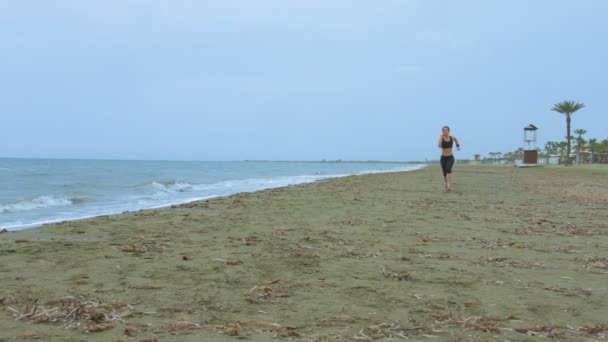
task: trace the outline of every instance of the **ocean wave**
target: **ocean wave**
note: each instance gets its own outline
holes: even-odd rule
[[[28,211],[52,207],[67,206],[77,203],[80,203],[87,199],[81,198],[70,198],[54,196],[39,196],[34,198],[18,202],[5,205],[0,205],[0,213],[4,213]]]
[[[151,186],[158,190],[166,192],[185,192],[189,191],[193,189],[193,185],[187,182],[183,181],[156,181],[151,183]]]

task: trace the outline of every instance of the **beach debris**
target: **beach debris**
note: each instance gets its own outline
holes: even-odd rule
[[[192,256],[184,255],[183,257],[182,255],[182,260],[187,261],[192,260],[193,258]]]
[[[477,265],[490,263],[497,267],[501,267],[530,268],[545,268],[545,265],[538,263],[530,263],[523,261],[518,261],[507,257],[499,256],[494,257],[479,257],[476,261],[472,262]]]
[[[588,272],[594,268],[597,268],[608,269],[608,257],[592,257],[594,258],[589,258],[586,260],[585,267]]]
[[[369,253],[368,252],[367,257],[375,258],[379,257],[383,255],[382,251],[377,251]]]
[[[19,334],[16,338],[17,340],[21,340],[38,339],[43,337],[40,333],[33,331],[26,331],[20,335]]]
[[[341,220],[339,223],[343,225],[353,226],[357,226],[363,224],[364,221],[361,218],[357,217],[348,217],[348,218]]]
[[[515,328],[514,330],[517,332],[526,334],[532,336],[538,336],[551,337],[564,336],[568,332],[568,328],[566,327],[554,325],[536,325],[534,326],[530,326],[522,328]],[[570,332],[576,332],[576,329],[570,329]]]
[[[150,240],[137,244],[124,244],[119,247],[119,250],[123,252],[137,253],[141,254],[147,252],[163,252],[169,247],[165,244],[159,244],[157,245],[156,241]]]
[[[402,339],[408,339],[408,331],[418,329],[413,329],[403,322],[397,321],[388,321],[390,322],[377,321],[372,325],[359,329],[357,333],[353,334],[347,330],[337,334],[316,336],[311,338],[310,341],[321,342],[363,341],[389,340]],[[353,323],[361,320],[366,321],[369,319],[356,319],[350,316],[334,316],[321,321],[322,325],[327,326],[345,326],[352,327]]]
[[[118,316],[123,319],[126,318],[133,316],[133,312],[129,311],[125,311],[121,313]]]
[[[271,297],[280,298],[288,297],[288,294],[282,289],[275,289],[269,286],[254,286],[246,295],[246,300],[251,303],[256,304],[264,303],[270,301]]]
[[[304,244],[296,243],[295,246],[291,246],[288,248],[292,251],[291,255],[297,257],[306,257],[319,258],[320,254],[314,250],[316,250],[317,249],[313,246],[305,245]]]
[[[295,331],[297,327],[270,322],[255,320],[249,320],[251,321],[241,322],[237,321],[219,325],[208,325],[203,328],[209,329],[215,332],[231,336],[237,336],[251,331],[256,332],[272,332],[274,338],[281,337],[299,337],[299,334]]]
[[[3,296],[1,297],[0,298],[0,305],[4,305],[11,304],[13,301],[14,303],[14,298],[7,296]]]
[[[325,238],[325,240],[339,246],[350,245],[354,244],[353,240],[347,239],[346,238],[333,236],[334,232],[326,230],[325,230],[320,233],[321,236]]]
[[[344,250],[341,255],[345,257],[357,257],[360,255],[355,250],[351,249],[346,249],[348,250]]]
[[[516,320],[518,319],[515,315],[501,316],[495,316],[483,315],[481,316],[475,316],[463,319],[456,320],[456,322],[464,328],[471,330],[475,330],[492,333],[498,333],[501,331],[498,326],[500,322]]]
[[[169,329],[169,332],[174,332],[179,331],[190,330],[201,329],[201,325],[197,323],[185,321],[179,321],[172,324],[171,325]]]
[[[227,327],[225,328],[224,328],[223,332],[225,335],[234,336],[238,335],[239,334],[239,330],[235,327]]]
[[[237,242],[241,243],[246,246],[253,246],[257,244],[260,241],[258,236],[254,234],[244,237],[228,237],[229,241]]]
[[[460,257],[452,255],[445,253],[441,252],[443,253],[436,254],[438,255],[428,254],[424,255],[425,258],[434,258],[440,260],[454,260],[461,259]]]
[[[149,337],[141,339],[137,342],[157,342],[159,341],[157,337]]]
[[[91,283],[91,280],[89,278],[85,277],[81,278],[79,278],[74,280],[74,283],[78,285],[87,285]]]
[[[141,285],[136,285],[130,286],[130,288],[135,289],[160,289],[163,287],[159,285],[145,284],[139,284]]]
[[[244,263],[240,260],[236,260],[224,259],[215,258],[217,259],[213,259],[213,261],[216,261],[224,263],[226,265],[240,265]]]
[[[270,322],[256,320],[253,320],[241,323],[241,325],[254,327],[263,331],[270,331],[275,333],[273,337],[297,337],[300,335],[295,331],[297,327]]]
[[[579,289],[581,288],[571,289],[559,287],[544,287],[544,290],[555,292],[562,294],[565,296],[589,296],[593,293],[591,289]]]
[[[566,234],[560,233],[557,235],[571,235],[588,236],[599,235],[603,235],[603,234],[602,230],[591,228],[585,228],[577,227],[571,226],[573,227],[568,227],[566,230]]]
[[[464,213],[461,213],[459,214],[461,218],[467,221],[472,221],[473,219],[468,215]]]
[[[164,308],[160,308],[159,311],[163,312],[180,313],[192,313],[194,310],[192,308],[174,307],[162,307]]]
[[[413,275],[411,273],[405,272],[395,272],[387,270],[384,266],[381,266],[382,273],[385,278],[396,279],[400,281],[411,281],[415,279]]]
[[[123,252],[130,252],[141,253],[145,252],[145,247],[142,245],[137,246],[135,245],[125,244],[127,245],[121,245],[119,249]]]
[[[274,231],[274,232],[283,234],[292,230],[293,229],[282,226],[278,226],[280,227],[275,227],[271,229]]]
[[[263,302],[267,302],[271,297],[274,291],[275,290],[270,287],[262,287],[254,286],[248,293],[245,299],[251,303],[255,303],[258,304]]]
[[[487,243],[482,247],[485,248],[489,249],[506,248],[511,248],[524,249],[526,248],[525,243],[518,241],[507,241],[500,239],[499,239],[495,241],[479,241]]]
[[[320,321],[320,325],[327,326],[334,326],[339,325],[337,326],[346,325],[351,325],[351,324],[356,322],[356,319],[350,316],[346,315],[338,315],[340,316],[335,316],[324,319]]]
[[[113,322],[123,320],[118,314],[117,309],[123,308],[105,304],[100,304],[94,301],[80,301],[73,297],[64,297],[64,298],[48,301],[41,305],[38,300],[32,302],[24,305],[22,309],[18,310],[8,306],[6,309],[17,321],[25,321],[39,323],[46,323],[59,325],[64,328],[79,328],[86,333],[90,333],[104,331],[114,327]]]
[[[555,250],[557,252],[569,254],[578,253],[579,251],[572,248],[574,247],[570,246],[565,246],[563,247],[557,246],[552,249]]]
[[[390,339],[399,338],[406,339],[408,338],[405,331],[403,326],[398,320],[393,322],[384,322],[376,325],[372,325],[367,327],[359,332],[359,337],[368,338],[370,342],[379,339]]]
[[[588,335],[602,334],[604,338],[608,338],[608,323],[604,323],[602,324],[594,324],[586,325],[580,328],[579,331],[581,331]]]
[[[276,279],[271,280],[264,283],[266,285],[270,285],[278,283],[280,280],[280,278],[276,278]]]
[[[112,329],[114,326],[110,324],[90,324],[85,330],[85,332],[101,332],[107,330]]]

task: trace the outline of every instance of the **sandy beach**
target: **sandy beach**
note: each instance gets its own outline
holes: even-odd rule
[[[560,341],[608,341],[608,168],[560,167],[524,168],[456,165],[453,193],[443,193],[440,167],[432,165],[420,171],[346,177],[157,209],[44,226],[40,228],[0,234],[0,341],[37,339],[47,341],[234,341],[241,337],[252,341],[283,340],[322,341],[439,340],[451,341],[536,340],[535,336],[548,336]]]

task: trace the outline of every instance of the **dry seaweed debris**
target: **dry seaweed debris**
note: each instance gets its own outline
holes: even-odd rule
[[[44,304],[39,304],[37,299],[31,304],[26,304],[19,310],[9,306],[5,309],[17,320],[27,321],[41,323],[57,324],[65,328],[77,328],[81,329],[85,332],[98,332],[107,330],[114,327],[113,323],[117,321],[123,321],[123,316],[118,310],[129,306],[124,302],[115,302],[108,304],[100,304],[94,301],[86,300],[79,300],[74,297],[67,297],[50,301]]]
[[[279,288],[274,288],[270,286],[254,286],[246,295],[246,300],[253,304],[257,304],[269,302],[273,298],[281,298],[288,297],[288,294],[283,290]]]
[[[168,246],[165,244],[159,244],[157,245],[155,241],[146,241],[140,244],[124,244],[119,247],[119,251],[131,253],[140,254],[147,252],[154,252],[161,253],[167,250]]]
[[[577,333],[575,329],[562,326],[550,325],[537,325],[533,326],[530,326],[522,328],[516,328],[515,331],[526,334],[532,336],[554,337],[565,336],[568,332],[573,333]]]
[[[243,261],[239,260],[222,259],[216,258],[212,260],[224,263],[226,265],[232,266],[239,265],[243,264]]]
[[[603,340],[608,339],[608,323],[599,323],[595,324],[590,324],[577,328],[568,325],[564,326],[554,325],[537,325],[513,329],[518,332],[533,336],[551,337],[570,336],[581,336],[594,337]]]
[[[589,271],[595,268],[597,268],[608,269],[608,257],[592,257],[594,258],[589,258],[586,260],[585,267],[586,270]]]
[[[309,341],[318,342],[375,341],[388,339],[392,340],[399,339],[408,339],[408,332],[415,331],[419,331],[418,327],[414,328],[406,326],[409,322],[392,321],[386,322],[378,321],[376,324],[368,326],[358,330],[354,335],[351,330],[346,330],[329,335],[327,334],[314,336],[310,337]],[[338,316],[327,319],[326,321],[333,321],[338,320],[338,325],[342,325],[346,324],[350,325],[358,320],[348,316]],[[332,322],[328,325],[334,325]]]
[[[179,321],[171,324],[169,328],[169,332],[174,333],[180,331],[184,331],[191,330],[200,329],[202,328],[200,324],[193,322],[183,321]]]
[[[507,257],[499,256],[494,257],[485,257],[479,258],[472,263],[477,265],[486,264],[492,264],[497,267],[503,267],[508,268],[506,267],[523,268],[545,268],[545,265],[538,263],[530,263],[525,261],[521,261],[515,260]]]
[[[517,320],[517,317],[513,315],[503,316],[497,316],[483,315],[481,316],[475,316],[463,319],[456,320],[456,324],[457,323],[466,329],[473,330],[481,331],[491,333],[499,333],[501,330],[498,325],[502,322],[506,321]]]
[[[253,333],[272,332],[274,338],[281,337],[297,337],[301,336],[296,331],[297,328],[293,326],[270,322],[255,320],[252,320],[243,322],[236,321],[218,325],[208,325],[203,328],[209,329],[217,333],[233,336],[242,335],[249,333]]]
[[[559,293],[565,296],[571,297],[576,296],[589,296],[593,293],[591,289],[583,289],[579,288],[571,289],[559,287],[553,287],[555,286],[551,287],[544,287],[544,290],[555,292]]]
[[[493,241],[489,241],[482,247],[488,249],[509,248],[525,249],[526,247],[525,243],[524,242],[516,241],[507,241],[500,239]]]
[[[413,274],[406,272],[395,272],[388,270],[383,266],[381,266],[383,276],[386,278],[391,279],[396,279],[400,281],[413,281],[415,278]]]

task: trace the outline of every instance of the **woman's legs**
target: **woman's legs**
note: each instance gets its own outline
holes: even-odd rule
[[[448,189],[447,168],[448,167],[447,163],[448,161],[448,157],[444,156],[441,156],[440,161],[440,163],[442,170],[444,178],[444,187],[447,192]]]
[[[450,156],[445,158],[446,159],[444,172],[445,174],[446,189],[447,191],[451,191],[452,187],[452,168],[455,162],[454,156]]]

